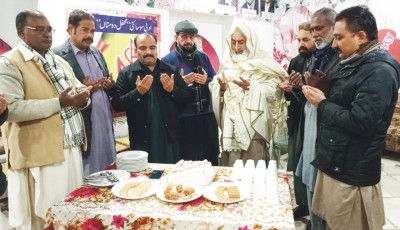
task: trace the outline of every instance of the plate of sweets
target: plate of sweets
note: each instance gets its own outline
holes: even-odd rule
[[[145,198],[153,195],[157,192],[158,185],[156,182],[152,181],[147,178],[143,177],[138,177],[140,178],[133,178],[129,180],[118,182],[112,189],[112,193],[116,196],[120,198],[126,199],[130,199],[132,200]]]
[[[195,184],[187,184],[173,183],[169,183],[166,187],[162,188],[157,191],[156,196],[161,200],[172,203],[181,203],[188,202],[194,200],[198,198],[202,195],[202,189],[199,185]]]
[[[248,187],[247,189],[243,184],[232,182],[226,182],[222,183],[218,182],[215,182],[209,186],[204,189],[204,197],[209,200],[214,202],[221,203],[232,203],[239,202],[244,200],[250,195],[250,191]]]

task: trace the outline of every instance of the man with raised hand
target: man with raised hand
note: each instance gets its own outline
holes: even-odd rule
[[[335,21],[333,47],[338,50],[341,68],[339,72],[330,79],[328,93],[326,94],[314,87],[304,86],[303,91],[309,102],[317,108],[321,122],[316,145],[316,158],[312,163],[318,170],[312,205],[312,210],[325,220],[329,229],[352,229],[356,230],[371,229],[382,229],[385,222],[382,193],[380,184],[381,172],[381,154],[384,150],[386,133],[391,121],[398,96],[400,73],[400,64],[384,50],[379,48],[378,31],[375,18],[365,6],[356,6],[344,10],[337,15]]]
[[[87,88],[76,79],[69,64],[50,50],[54,30],[43,13],[35,10],[27,10],[19,13],[16,18],[16,28],[21,41],[18,46],[0,57],[0,92],[4,92],[8,105],[9,112],[7,121],[2,126],[5,148],[8,155],[8,163],[10,167],[8,171],[9,217],[10,225],[19,229],[43,229],[46,212],[54,203],[64,198],[67,194],[81,185],[83,181],[81,146],[85,146],[86,142],[83,120],[79,109],[88,105],[91,87]]]
[[[176,23],[175,30],[175,49],[165,56],[162,60],[178,68],[191,94],[191,102],[187,104],[185,108],[180,112],[179,117],[181,125],[181,137],[180,146],[181,158],[185,160],[202,160],[206,159],[214,165],[218,165],[219,146],[218,135],[218,126],[213,111],[211,100],[211,96],[208,85],[213,79],[215,72],[207,55],[203,52],[197,49],[195,38],[198,31],[194,24],[187,20]]]
[[[180,135],[178,115],[179,109],[187,104],[190,99],[190,94],[186,87],[185,83],[176,68],[158,59],[157,44],[157,40],[155,36],[151,34],[145,33],[137,36],[134,40],[136,54],[138,59],[133,63],[127,66],[120,72],[115,85],[117,94],[112,99],[112,106],[117,111],[126,111],[129,133],[130,146],[132,150],[142,150],[148,152],[148,161],[151,163],[175,163],[180,159],[179,148]]]
[[[263,50],[260,49],[260,41],[254,30],[247,25],[240,24],[234,26],[228,35],[227,40],[228,45],[226,54],[220,66],[220,72],[209,85],[212,96],[212,101],[217,122],[222,131],[221,143],[222,147],[221,160],[221,164],[225,166],[232,166],[236,159],[240,159],[244,161],[251,159],[257,162],[259,160],[268,160],[269,156],[268,152],[274,131],[279,132],[276,128],[284,126],[275,123],[280,120],[285,124],[285,119],[279,119],[278,116],[283,114],[280,110],[285,108],[281,104],[283,96],[282,91],[277,87],[280,80],[279,76],[283,76],[287,75],[285,70],[268,54]]]
[[[77,78],[86,86],[92,86],[91,95],[92,104],[82,111],[84,120],[86,134],[88,138],[88,150],[83,152],[84,173],[86,176],[102,170],[116,160],[116,152],[114,136],[111,106],[109,96],[111,96],[114,85],[114,81],[109,73],[106,62],[101,52],[96,47],[92,46],[95,29],[95,18],[90,14],[81,10],[73,10],[69,15],[67,31],[71,37],[63,44],[53,49],[54,53],[58,54],[70,64]]]

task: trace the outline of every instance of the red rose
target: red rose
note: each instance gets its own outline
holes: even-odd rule
[[[125,218],[120,215],[116,216],[118,215],[114,215],[113,218],[113,220],[111,224],[112,225],[116,226],[117,229],[121,228],[119,227],[124,227],[124,224],[126,220],[127,222],[127,218]]]
[[[52,224],[50,225],[43,229],[46,230],[55,230]]]
[[[91,218],[93,219],[87,219],[82,225],[83,230],[104,230],[105,228],[102,222],[100,222],[102,221],[97,219]]]
[[[200,197],[194,200],[189,202],[190,205],[196,207],[200,206],[205,200],[205,198],[201,196]]]
[[[88,197],[93,195],[97,193],[99,189],[91,187],[82,187],[72,191],[69,195],[69,196],[80,197]]]

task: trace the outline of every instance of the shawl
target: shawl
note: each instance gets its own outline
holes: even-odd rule
[[[279,115],[285,115],[280,111],[286,109],[282,104],[284,101],[281,90],[277,87],[280,80],[279,76],[287,76],[286,71],[265,51],[260,49],[260,41],[255,32],[249,26],[242,24],[233,27],[228,35],[227,42],[227,51],[221,64],[219,72],[209,85],[210,91],[212,94],[212,99],[214,111],[218,124],[222,131],[222,151],[247,150],[253,137],[257,133],[265,140],[269,143],[275,131],[275,127],[283,127],[283,124],[277,124],[287,121],[278,118]],[[237,27],[246,37],[247,60],[237,63],[231,58],[234,52],[231,48],[231,37]],[[250,81],[250,86],[249,90],[244,90],[232,81],[240,77]],[[228,84],[228,88],[221,97],[220,95],[220,86],[217,79],[222,76],[223,72]]]

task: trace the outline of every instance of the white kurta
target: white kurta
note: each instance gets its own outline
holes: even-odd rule
[[[278,87],[280,80],[279,76],[287,76],[286,71],[266,52],[260,49],[260,41],[254,30],[250,27],[244,24],[240,24],[233,27],[228,35],[227,42],[228,48],[220,67],[219,74],[215,76],[209,86],[212,97],[213,108],[218,124],[222,130],[222,145],[223,151],[232,151],[243,150],[247,151],[255,134],[259,134],[265,141],[269,142],[272,137],[275,127],[281,125],[276,125],[278,114],[284,114],[277,111],[279,111],[283,96],[282,92]],[[232,34],[240,31],[246,39],[246,48],[243,52],[240,61],[231,57],[237,54],[232,49],[231,40]],[[228,88],[221,98],[218,79],[222,77],[222,73],[227,80]],[[248,90],[244,90],[233,82],[233,80],[240,80],[240,77],[249,81],[250,85]]]
[[[52,205],[61,200],[74,189],[82,185],[83,181],[83,172],[82,159],[80,147],[72,147],[64,150],[65,161],[61,163],[57,164],[18,170],[9,169],[8,174],[8,193],[20,197],[17,199],[9,199],[9,224],[20,229],[43,229],[43,227],[46,212]],[[34,210],[34,214],[30,213]],[[41,221],[38,217],[42,219]]]

